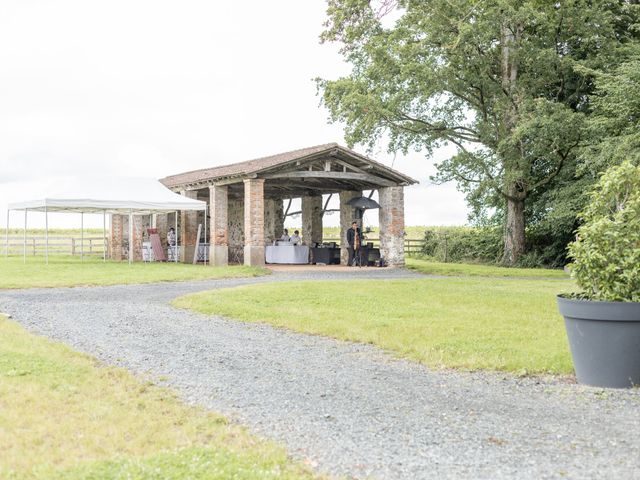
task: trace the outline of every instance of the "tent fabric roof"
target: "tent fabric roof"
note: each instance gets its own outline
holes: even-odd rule
[[[59,182],[46,192],[42,192],[33,200],[9,203],[8,210],[21,210],[57,212],[96,213],[127,214],[129,213],[138,214],[165,213],[186,210],[206,210],[206,202],[193,199],[174,193],[155,180],[143,178],[122,178],[112,177],[88,178],[69,178],[63,182]]]
[[[329,154],[333,151],[337,150],[347,155],[369,164],[393,176],[402,182],[409,184],[419,183],[417,181],[381,163],[375,161],[352,150],[342,146],[334,142],[278,154],[237,163],[187,172],[166,177],[159,181],[170,188],[207,181],[213,181],[257,173],[292,162],[304,160],[308,157],[325,153]]]

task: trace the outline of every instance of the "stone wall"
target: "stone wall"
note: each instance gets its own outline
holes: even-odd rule
[[[142,261],[143,258],[142,253],[142,246],[144,235],[145,230],[144,229],[145,225],[149,223],[148,218],[145,214],[144,218],[140,215],[133,215],[132,218],[133,229],[132,232],[133,236],[130,245],[133,249],[132,254],[133,252],[132,261]]]
[[[346,265],[348,262],[348,245],[346,237],[347,230],[351,227],[352,221],[356,220],[356,216],[357,214],[356,209],[346,203],[353,198],[360,197],[362,196],[362,191],[341,191],[339,195],[340,197],[340,241],[341,249],[340,254],[341,264]]]
[[[309,246],[313,243],[321,243],[323,238],[323,201],[322,196],[318,195],[319,196],[303,196],[301,199],[302,223],[303,243]]]
[[[125,219],[123,215],[111,214],[111,227],[109,239],[109,257],[115,261],[123,261],[123,244],[126,234]]]
[[[284,218],[283,201],[280,199],[267,199],[265,202],[265,245],[271,245],[276,240],[280,238],[283,232],[284,226]]]
[[[157,214],[155,219],[156,225],[160,239],[162,247],[164,252],[166,252],[168,247],[167,238],[168,229],[174,225],[169,225],[168,218],[168,214]]]
[[[243,263],[244,255],[243,249],[244,247],[244,201],[242,198],[238,199],[230,199],[228,201],[228,237],[229,253],[228,258],[230,263]]]
[[[404,266],[405,262],[404,253],[404,198],[403,187],[387,187],[379,189],[379,202],[381,207],[379,213],[380,235],[380,243],[381,257],[391,266]]]
[[[265,225],[264,179],[259,179],[244,179],[245,202],[244,207],[244,222],[245,226],[244,231],[245,235],[244,260],[244,265],[264,265]]]
[[[195,248],[198,225],[198,211],[182,211],[181,214],[179,243],[181,247],[180,252],[180,261],[186,263],[192,263]],[[197,191],[184,191],[180,193],[188,198],[197,199]]]

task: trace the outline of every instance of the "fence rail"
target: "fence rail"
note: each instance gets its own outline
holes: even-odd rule
[[[419,239],[404,239],[404,254],[411,254],[420,253],[422,250],[423,240]],[[374,248],[379,248],[380,244],[379,239],[375,238],[376,239],[366,239],[365,242],[372,243]],[[336,237],[331,237],[329,238],[324,238],[323,241],[326,242],[335,242],[340,245],[340,238]]]
[[[79,255],[83,254],[89,256],[93,255],[102,256],[108,245],[106,238],[93,236],[84,238],[84,245],[80,237],[71,237],[49,236],[49,254]],[[46,241],[45,237],[37,236],[39,237],[27,237],[26,242],[26,249],[27,255],[35,256],[39,254],[44,255],[46,245]],[[23,237],[13,235],[9,237],[9,255],[23,255]],[[422,252],[423,240],[419,239],[404,239],[404,250],[405,254],[414,254]],[[6,255],[6,247],[4,238],[0,237],[0,254]],[[335,242],[340,244],[340,239],[336,237],[323,238],[325,242]],[[379,248],[379,239],[368,239],[365,241],[373,243],[374,248]]]
[[[107,246],[107,242],[106,238],[100,237],[70,237],[50,236],[48,242],[50,254],[85,255],[98,255],[102,256]],[[44,254],[46,249],[46,237],[26,237],[26,254],[34,256],[40,254]],[[24,239],[20,236],[9,236],[8,249],[8,255],[22,255],[24,251]],[[3,255],[7,255],[7,246],[4,238],[0,238],[0,251]]]

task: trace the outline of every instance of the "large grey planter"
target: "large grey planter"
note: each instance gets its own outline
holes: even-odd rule
[[[625,388],[640,385],[640,303],[628,302],[605,302],[569,299],[558,296],[558,307],[565,320],[565,324],[578,382],[583,384],[602,387]]]

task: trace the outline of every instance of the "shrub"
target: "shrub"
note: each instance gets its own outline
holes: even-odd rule
[[[448,262],[467,262],[494,263],[501,257],[502,249],[502,239],[500,230],[492,228],[457,227],[433,227],[425,230],[422,254],[439,261]]]
[[[640,302],[640,168],[627,161],[619,166],[612,167],[603,175],[590,196],[590,203],[581,217],[584,223],[578,228],[578,239],[569,246],[569,253],[573,261],[572,273],[583,291],[583,296],[588,299],[606,301],[625,301]]]

